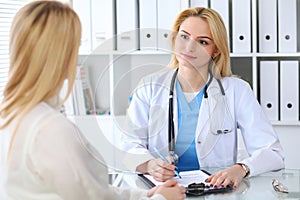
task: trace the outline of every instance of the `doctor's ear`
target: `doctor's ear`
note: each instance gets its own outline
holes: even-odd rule
[[[211,57],[212,57],[213,60],[215,60],[215,59],[220,53],[220,52],[217,48],[214,53],[213,53]]]

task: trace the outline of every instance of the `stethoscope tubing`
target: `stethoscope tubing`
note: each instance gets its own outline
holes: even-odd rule
[[[173,109],[174,87],[175,83],[178,72],[178,68],[177,68],[172,76],[170,87],[169,96],[169,107],[168,126],[168,137],[169,149],[169,153],[175,164],[178,160],[178,156],[175,153],[175,137],[173,113]],[[207,90],[213,79],[213,76],[211,71],[209,70],[210,77],[204,89],[204,98],[208,98]],[[225,91],[220,80],[218,79],[216,79],[218,83],[220,89],[223,96],[225,96]]]

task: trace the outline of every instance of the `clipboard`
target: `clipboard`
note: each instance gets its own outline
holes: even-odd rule
[[[192,171],[184,171],[180,172],[182,179],[177,178],[179,177],[175,177],[172,179],[178,180],[178,183],[183,186],[187,187],[188,185],[192,183],[196,183],[205,182],[205,178],[206,180],[211,174],[208,172],[204,170],[194,170]],[[160,182],[155,180],[151,175],[145,174],[139,174],[140,179],[150,188],[163,184],[165,182]]]
[[[199,196],[207,194],[218,193],[223,193],[232,191],[233,188],[232,185],[227,185],[229,186],[225,187],[216,188],[205,182],[205,179],[212,175],[208,172],[204,170],[194,170],[196,171],[192,171],[182,172],[180,174],[182,178],[182,179],[177,178],[179,177],[174,177],[174,179],[178,180],[178,184],[179,184],[186,187],[186,194],[192,196]],[[163,184],[165,182],[160,182],[155,180],[152,176],[144,174],[138,174],[138,177],[150,188]]]
[[[156,184],[154,183],[147,177],[143,174],[138,174],[138,176],[143,183],[147,185],[147,187],[152,188],[156,186]]]

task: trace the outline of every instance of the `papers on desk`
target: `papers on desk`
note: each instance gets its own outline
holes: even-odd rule
[[[233,188],[231,184],[226,187],[215,187],[209,183],[205,183],[205,181],[210,175],[209,173],[203,170],[197,170],[193,171],[180,172],[181,178],[175,177],[172,179],[178,180],[178,184],[182,186],[186,187],[186,194],[189,196],[200,196],[208,194],[219,193],[224,193],[232,191]],[[152,187],[163,184],[163,182],[156,181],[152,176],[139,174],[139,176],[143,182],[147,184],[148,186]]]
[[[207,172],[200,170],[196,170],[192,171],[188,171],[180,172],[180,174],[182,178],[174,177],[175,180],[178,180],[179,185],[181,185],[187,187],[189,184],[194,183],[198,183],[203,182],[210,176]],[[165,182],[160,182],[155,180],[151,175],[139,175],[144,182],[151,187],[152,187],[163,184]]]

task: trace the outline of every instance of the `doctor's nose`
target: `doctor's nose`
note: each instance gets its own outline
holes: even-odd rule
[[[196,51],[197,47],[198,46],[196,41],[192,39],[191,39],[187,41],[186,44],[186,49],[189,51],[187,52],[192,52]]]

